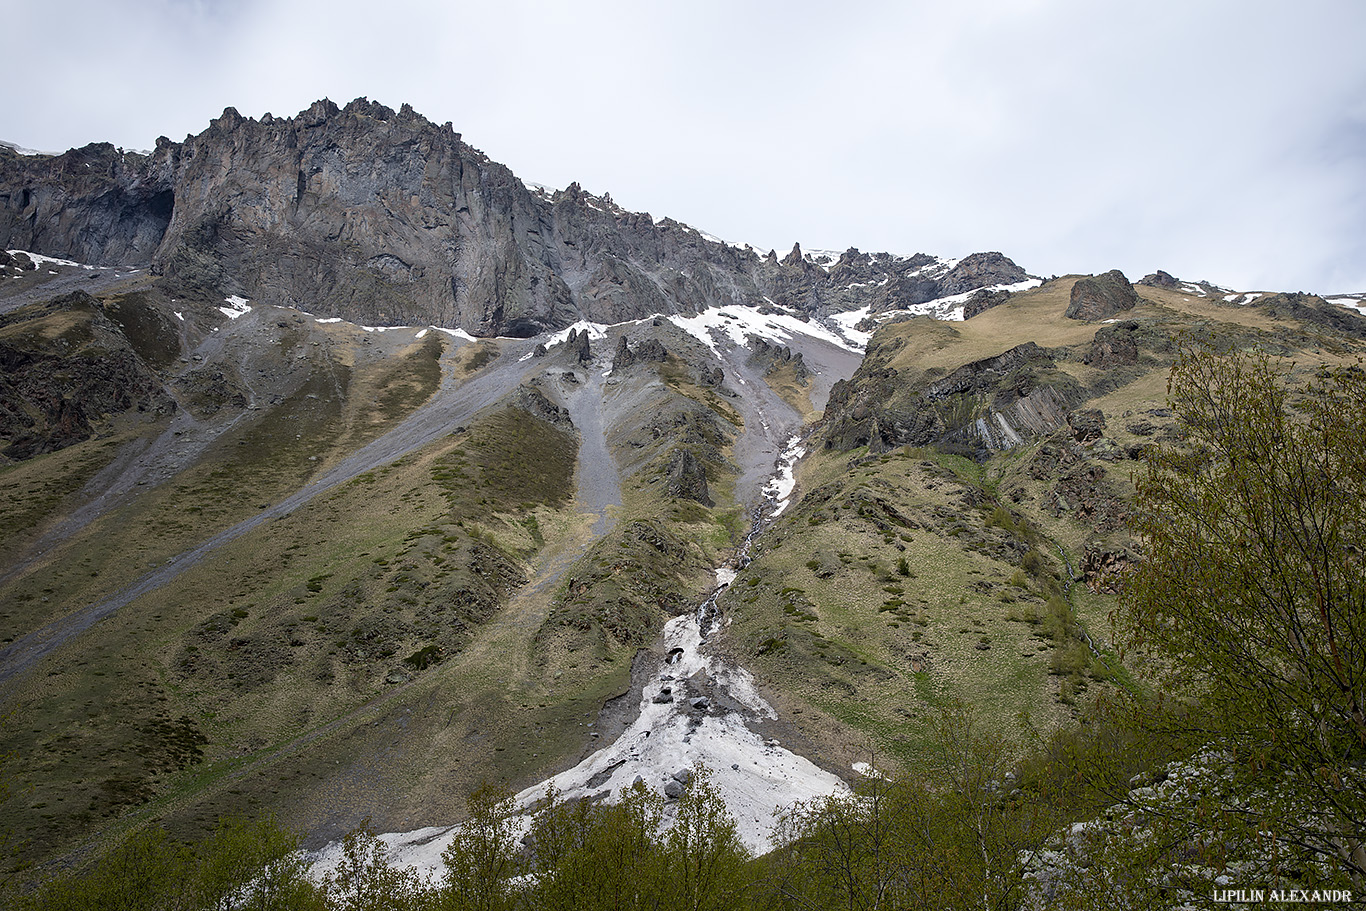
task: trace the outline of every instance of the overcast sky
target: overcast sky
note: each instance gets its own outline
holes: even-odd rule
[[[383,0],[0,0],[8,89],[0,106],[0,138],[31,148],[58,151],[97,140],[145,150],[162,134],[181,140],[231,105],[248,117],[293,115],[323,96],[342,104],[361,94],[395,108],[406,102],[528,180],[561,188],[573,180],[629,209],[671,216],[729,240],[785,250],[792,246],[950,255],[999,249],[1036,275],[1123,269],[1132,279],[1158,269],[1243,290],[1366,291],[1366,3],[1359,0],[1145,0],[952,0],[855,3],[586,0],[578,2]]]

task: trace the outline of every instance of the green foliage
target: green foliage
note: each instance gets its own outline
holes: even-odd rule
[[[525,907],[563,911],[607,908],[638,909],[669,907],[699,911],[737,909],[753,879],[746,852],[737,835],[735,824],[704,768],[698,767],[675,808],[673,825],[661,834],[665,819],[663,799],[640,784],[628,790],[617,805],[600,805],[585,801],[565,802],[552,790],[529,836],[534,887],[524,896]]]
[[[517,850],[515,821],[516,809],[510,791],[486,785],[475,791],[468,801],[468,817],[442,856],[447,878],[440,889],[440,907],[465,911],[507,911],[515,906],[517,895],[511,880],[521,872],[521,859]]]
[[[666,832],[663,848],[667,863],[666,872],[671,903],[693,911],[716,909],[723,911],[737,907],[746,888],[745,863],[748,855],[738,836],[735,823],[719,793],[711,783],[708,771],[699,764],[694,768],[686,790],[678,802],[674,825]]]
[[[772,863],[780,908],[913,909],[978,908],[1019,908],[1024,900],[1023,861],[1057,822],[1045,803],[1033,804],[1012,798],[1005,791],[1010,758],[1000,731],[984,731],[961,703],[947,707],[938,718],[925,764],[914,774],[870,778],[854,797],[827,797],[796,806],[782,818],[779,831],[783,844]]]
[[[258,820],[224,819],[208,839],[194,847],[173,840],[161,828],[149,828],[134,834],[100,858],[88,869],[57,878],[20,900],[19,907],[25,911],[121,911],[180,911],[184,909],[210,909],[214,911],[289,911],[324,908],[321,895],[307,879],[297,836],[281,828],[271,817]]]
[[[198,847],[194,891],[197,906],[216,911],[232,911],[243,908],[262,909],[288,907],[290,901],[300,895],[304,871],[298,836],[283,829],[270,817],[254,821],[234,818],[223,819],[208,839]]]
[[[667,895],[664,873],[665,857],[656,837],[663,820],[663,802],[659,795],[639,785],[628,790],[617,805],[592,804],[586,801],[564,802],[553,792],[548,795],[548,804],[537,819],[531,834],[533,864],[536,871],[535,884],[527,898],[528,907],[572,911],[603,908],[640,909],[658,906]]]
[[[423,884],[411,869],[394,866],[388,859],[387,848],[366,821],[343,839],[341,859],[336,868],[324,878],[322,888],[327,897],[326,911],[416,911],[423,899]]]
[[[1196,694],[1207,702],[1206,733],[1236,756],[1231,771],[1246,789],[1259,792],[1258,804],[1237,815],[1249,831],[1271,830],[1350,872],[1359,887],[1366,886],[1366,566],[1363,562],[1366,522],[1366,376],[1359,367],[1318,371],[1307,381],[1294,381],[1290,369],[1261,355],[1185,350],[1174,365],[1168,391],[1185,439],[1179,444],[1148,448],[1146,471],[1137,481],[1139,505],[1136,529],[1144,539],[1143,559],[1127,585],[1123,613],[1131,643],[1170,669],[1169,691]]]

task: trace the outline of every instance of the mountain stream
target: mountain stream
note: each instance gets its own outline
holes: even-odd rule
[[[842,779],[751,729],[760,720],[777,720],[777,713],[761,695],[750,672],[706,651],[707,638],[726,623],[716,601],[747,563],[752,543],[765,526],[785,509],[794,486],[793,471],[804,450],[794,435],[780,455],[748,534],[734,557],[716,571],[716,587],[694,612],[668,620],[662,631],[663,659],[642,688],[637,716],[618,737],[571,768],[519,792],[514,801],[529,811],[553,787],[563,799],[602,799],[613,801],[638,780],[667,797],[666,819],[694,766],[702,765],[736,821],[739,837],[756,854],[771,850],[776,811],[800,801],[849,791]],[[379,836],[388,847],[390,860],[425,873],[441,872],[441,854],[459,832],[458,826],[441,826]],[[315,876],[324,874],[339,862],[341,843],[333,842],[311,856]]]

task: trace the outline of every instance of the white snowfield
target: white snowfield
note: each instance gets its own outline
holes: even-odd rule
[[[865,306],[858,309],[832,314],[829,318],[836,326],[839,333],[846,339],[847,347],[860,351],[865,350],[873,332],[862,331],[855,328],[860,322],[869,317],[871,310],[871,306]]]
[[[563,799],[602,798],[614,803],[639,779],[646,787],[661,793],[678,774],[692,771],[699,764],[709,771],[711,780],[734,818],[741,841],[756,855],[772,850],[776,813],[796,803],[827,795],[850,793],[844,780],[751,730],[748,724],[761,719],[777,719],[777,714],[759,693],[749,672],[706,655],[696,614],[671,619],[664,628],[663,645],[668,656],[642,691],[639,716],[613,743],[597,751],[575,766],[516,795],[515,803],[526,810],[542,800],[552,786]],[[391,861],[426,875],[439,875],[443,868],[441,856],[461,830],[454,825],[381,835]],[[341,843],[333,842],[310,857],[312,875],[318,879],[335,869],[341,858]],[[717,570],[722,589],[734,578],[733,570]],[[531,828],[530,813],[518,819],[519,834]],[[665,804],[666,826],[674,804]]]
[[[1340,306],[1353,310],[1363,315],[1366,315],[1366,295],[1357,295],[1353,296],[1340,296],[1326,299],[1328,303],[1334,304]]]
[[[699,763],[709,770],[712,781],[736,822],[740,838],[751,851],[762,854],[771,849],[776,810],[819,796],[849,791],[843,780],[749,729],[749,723],[765,718],[776,719],[776,712],[759,694],[749,673],[704,654],[697,616],[683,616],[666,623],[663,643],[670,656],[643,690],[639,717],[616,741],[570,769],[517,795],[518,804],[527,806],[543,798],[551,785],[569,799],[600,796],[615,802],[638,778],[651,790],[662,791],[677,773],[686,773]]]
[[[729,338],[736,346],[744,346],[749,335],[779,342],[790,341],[794,336],[803,335],[821,340],[848,350],[858,350],[850,342],[818,323],[806,321],[786,313],[764,314],[751,307],[736,305],[708,308],[695,316],[670,315],[668,319],[710,348],[714,352],[718,351],[716,334],[723,338]]]
[[[230,319],[237,319],[249,312],[253,309],[249,306],[249,300],[240,296],[235,295],[225,298],[225,303],[229,306],[217,308]]]

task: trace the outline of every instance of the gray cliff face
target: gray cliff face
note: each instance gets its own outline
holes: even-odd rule
[[[512,173],[464,144],[450,128],[438,128],[406,107],[399,112],[359,99],[342,110],[323,100],[293,119],[246,120],[231,109],[179,149],[175,211],[155,261],[170,279],[210,285],[259,300],[377,324],[432,322],[460,326],[478,334],[529,335],[565,321],[573,309],[569,291],[556,275],[545,212]]]
[[[103,142],[50,157],[21,155],[7,147],[0,147],[0,249],[24,249],[93,264],[149,263],[156,251],[171,219],[174,199],[167,158],[161,148],[151,156],[123,152]]]
[[[450,125],[436,126],[405,105],[398,112],[362,97],[342,108],[324,99],[292,118],[247,119],[229,107],[201,133],[177,144],[163,137],[149,156],[97,144],[56,156],[24,156],[0,147],[0,248],[19,248],[93,264],[151,265],[172,287],[186,294],[242,296],[369,324],[434,324],[461,327],[474,334],[528,336],[582,319],[608,324],[658,313],[692,313],[711,306],[777,304],[817,315],[870,305],[876,313],[1025,277],[1023,270],[998,253],[974,254],[951,268],[933,257],[846,252],[837,262],[818,264],[797,247],[784,259],[717,242],[674,220],[629,212],[574,185],[553,193],[529,189],[511,171],[464,143]]]

